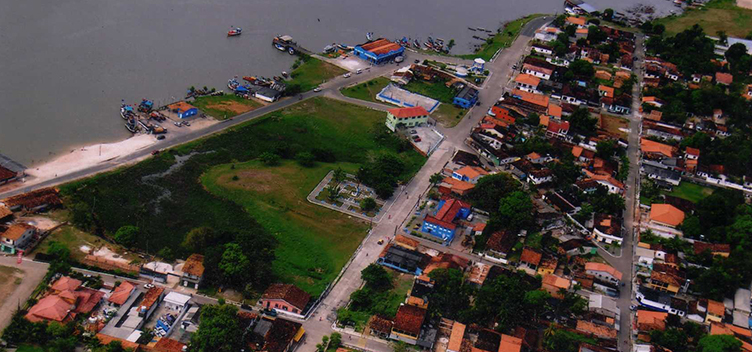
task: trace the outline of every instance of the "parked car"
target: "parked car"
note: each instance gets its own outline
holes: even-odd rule
[[[416,230],[420,228],[420,224],[415,224],[413,228],[414,229]]]
[[[263,311],[262,309],[262,314],[267,315],[271,317],[276,317],[277,315],[277,313],[275,309],[264,309]]]
[[[158,137],[157,135],[157,140],[164,140],[166,137],[163,135],[159,135]]]
[[[377,242],[377,244],[381,245],[385,242],[384,241],[383,239],[379,239]]]
[[[316,87],[314,90],[314,92],[320,92],[322,90],[321,87]]]
[[[345,78],[349,78],[351,75],[350,73],[346,73],[342,76]]]
[[[417,135],[417,131],[415,130],[411,130],[410,133],[411,134],[415,135],[416,133]]]
[[[151,153],[151,155],[158,155],[160,152],[160,150],[153,150]]]
[[[356,72],[356,74],[361,74],[362,73],[362,69],[357,69]]]
[[[144,288],[146,289],[150,289],[156,286],[152,285],[154,284],[146,283],[148,284],[144,284]]]

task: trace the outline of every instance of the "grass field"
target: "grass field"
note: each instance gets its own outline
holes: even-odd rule
[[[277,228],[306,228],[302,223],[291,224],[308,218],[278,220],[260,219],[258,214],[248,211],[245,203],[234,201],[207,191],[209,187],[200,182],[211,169],[238,165],[255,159],[263,152],[271,151],[286,159],[292,159],[300,152],[328,155],[328,159],[341,163],[359,164],[383,152],[395,152],[405,165],[405,173],[399,177],[405,181],[411,178],[425,162],[425,158],[411,149],[402,149],[402,143],[384,133],[384,113],[355,105],[324,98],[314,98],[229,129],[222,133],[180,146],[130,167],[62,186],[61,191],[65,197],[67,207],[77,210],[73,214],[92,217],[96,233],[114,234],[120,226],[135,225],[141,229],[136,246],[154,253],[167,246],[183,258],[191,253],[183,253],[179,245],[187,232],[197,227],[208,226],[220,233],[260,232],[278,237]],[[284,262],[274,263],[275,271],[287,278],[297,275],[307,275],[311,280],[307,288],[311,294],[317,294],[340,269],[343,262],[338,258],[321,260],[326,266],[321,266],[313,260],[316,267],[296,267],[284,268]],[[301,204],[306,202],[303,194],[313,189],[306,182],[317,183],[331,166],[322,165],[315,175],[296,181],[307,186],[297,189]],[[267,198],[256,202],[270,205],[289,204],[290,195],[267,194]],[[291,242],[281,241],[275,251],[279,260],[293,260],[283,257],[297,249],[287,247]],[[288,214],[295,214],[296,208],[288,205]],[[269,214],[274,214],[275,209],[269,208]],[[176,161],[176,157],[182,158],[180,164]],[[315,233],[326,237],[328,233]],[[349,256],[351,251],[340,255]]]
[[[19,345],[15,352],[44,352],[44,349],[41,347],[25,344]]]
[[[273,266],[276,275],[284,281],[293,282],[299,287],[309,292],[321,292],[347,261],[367,232],[368,224],[343,214],[308,202],[306,197],[327,173],[338,166],[348,170],[356,170],[358,166],[351,164],[340,165],[320,164],[311,168],[305,168],[292,161],[285,161],[280,166],[268,167],[255,161],[235,165],[234,170],[227,164],[214,167],[204,174],[201,180],[206,189],[213,194],[239,204],[268,231],[274,234],[279,242],[279,247],[276,251],[277,258]]]
[[[481,58],[487,61],[490,61],[498,50],[504,48],[509,47],[519,34],[523,26],[532,20],[538,17],[544,16],[544,14],[532,14],[512,21],[507,24],[501,33],[497,33],[490,42],[485,42],[475,54],[456,55],[459,57],[466,59],[470,59]]]
[[[384,77],[379,77],[360,84],[342,89],[341,93],[345,96],[366,101],[377,102],[376,97],[379,92],[390,83],[390,80]]]
[[[339,67],[312,57],[310,57],[301,63],[300,66],[295,69],[291,72],[291,80],[286,83],[289,84],[299,84],[303,92],[311,90],[328,80],[339,75],[346,73],[347,71]]]
[[[665,194],[688,200],[694,203],[696,203],[702,199],[712,194],[713,190],[712,188],[706,187],[692,183],[688,182],[681,182],[679,186],[674,187],[671,192],[664,192]]]
[[[437,120],[442,126],[450,128],[456,126],[464,117],[467,111],[468,110],[449,104],[443,103],[437,108],[432,112],[431,116]]]
[[[654,21],[654,24],[661,24],[665,25],[667,34],[672,35],[691,27],[695,24],[699,24],[708,35],[715,36],[718,31],[725,31],[728,36],[744,38],[748,35],[752,34],[752,10],[739,7],[735,5],[735,0],[712,0],[703,7],[698,9],[691,9],[679,16],[672,16],[658,19]]]
[[[222,120],[250,111],[262,106],[264,105],[257,101],[249,99],[244,99],[233,94],[226,94],[219,96],[208,96],[196,98],[191,104],[197,107],[209,115],[217,119]]]
[[[435,99],[442,103],[452,104],[454,97],[456,94],[455,89],[446,86],[444,81],[431,82],[415,79],[406,84],[403,88],[409,91]]]

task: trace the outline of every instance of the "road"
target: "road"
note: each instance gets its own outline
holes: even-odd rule
[[[480,91],[481,106],[474,108],[456,127],[449,129],[438,127],[447,138],[430,157],[420,171],[398,196],[391,207],[365,240],[349,266],[331,291],[303,325],[307,333],[306,341],[299,347],[301,352],[312,352],[322,337],[333,333],[332,326],[336,318],[336,310],[347,304],[350,294],[361,286],[360,272],[369,264],[374,262],[383,248],[377,241],[387,237],[391,237],[398,231],[403,219],[410,213],[418,198],[429,187],[431,175],[441,170],[457,149],[466,148],[464,142],[470,131],[480,120],[502,94],[510,78],[512,65],[517,62],[525,50],[535,30],[551,19],[539,18],[530,22],[522,32],[528,36],[521,35],[510,48],[505,49],[493,62],[487,64],[488,69],[494,73]],[[391,352],[392,348],[383,342],[346,335],[342,342],[376,352]],[[449,249],[427,241],[420,241],[425,245],[445,251]],[[481,259],[466,253],[457,253],[475,260]],[[363,106],[363,102],[353,102]]]
[[[644,60],[643,35],[638,35],[636,39],[635,62],[633,72],[638,78],[638,82],[634,84],[632,93],[633,97],[632,112],[629,118],[628,155],[630,166],[629,174],[626,183],[625,200],[626,208],[624,212],[624,236],[620,256],[616,257],[599,247],[598,252],[603,257],[615,268],[623,274],[623,281],[625,285],[621,290],[617,303],[621,311],[621,315],[618,345],[620,351],[631,351],[632,327],[633,312],[629,309],[634,299],[633,284],[634,273],[633,258],[636,244],[634,240],[634,229],[638,228],[639,184],[639,148],[641,125],[641,116],[639,112],[640,104],[640,91],[642,84],[642,64]]]
[[[35,262],[31,260],[25,259],[18,265],[16,256],[0,256],[0,265],[17,268],[24,272],[24,276],[22,281],[9,297],[4,301],[0,307],[0,332],[9,324],[13,314],[16,312],[18,306],[23,305],[30,296],[34,290],[42,280],[47,272],[48,265],[44,263]]]

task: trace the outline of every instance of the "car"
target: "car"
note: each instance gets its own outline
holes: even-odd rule
[[[166,137],[163,135],[159,135],[158,137],[157,135],[157,140],[164,140]]]
[[[146,284],[144,284],[144,288],[146,289],[150,289],[156,287],[152,284],[148,283]]]
[[[410,133],[411,134],[415,135],[416,133],[417,135],[417,131],[415,130],[411,130]]]
[[[468,220],[466,221],[472,221],[474,217],[474,213],[473,215],[472,213],[468,215],[466,219]]]
[[[320,92],[322,90],[321,87],[317,87],[312,91],[316,92]]]
[[[275,309],[264,309],[263,311],[262,309],[262,314],[267,315],[271,317],[276,317],[277,315],[277,313]]]
[[[346,73],[342,76],[345,78],[349,78],[351,75],[350,73]]]
[[[160,152],[160,150],[153,150],[151,153],[151,155],[158,155]]]
[[[362,69],[357,69],[356,72],[356,74],[361,74],[362,73]]]
[[[632,310],[632,311],[636,310],[637,306],[635,305],[630,305],[630,310]]]
[[[184,120],[183,125],[187,126],[191,126],[190,125],[189,121],[185,121]]]
[[[384,243],[384,239],[379,239],[377,242],[377,244],[382,245]]]
[[[417,59],[415,60],[414,61],[415,64],[419,64],[420,62],[421,61]]]

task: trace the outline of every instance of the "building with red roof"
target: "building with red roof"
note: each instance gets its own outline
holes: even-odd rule
[[[33,322],[44,321],[56,321],[61,323],[65,323],[73,319],[79,314],[89,314],[101,301],[104,296],[104,292],[81,286],[81,281],[71,278],[67,276],[63,276],[54,283],[50,288],[50,293],[35,304],[29,311],[26,316],[28,320]]]
[[[424,220],[421,230],[423,232],[429,234],[442,240],[446,243],[451,243],[454,237],[457,226],[454,222],[459,219],[465,219],[471,214],[471,205],[463,201],[450,197],[446,197],[439,202],[437,212],[433,215],[427,215]]]
[[[379,64],[391,61],[395,58],[404,54],[404,48],[400,45],[383,38],[380,38],[354,47],[353,55],[354,54],[362,59],[374,64]]]
[[[124,304],[128,299],[134,290],[136,286],[128,281],[124,281],[117,287],[113,291],[108,300],[111,303],[119,306]]]
[[[393,132],[397,130],[399,126],[410,127],[414,127],[426,123],[428,118],[429,112],[421,106],[414,107],[400,108],[389,109],[387,112],[386,126]]]
[[[394,322],[390,336],[391,339],[398,340],[412,344],[416,344],[427,313],[426,309],[410,305],[402,305],[399,308],[395,317]]]
[[[289,312],[294,314],[301,315],[310,300],[310,295],[296,286],[291,284],[278,284],[271,284],[264,293],[258,303],[266,309],[275,309],[284,312]]]

